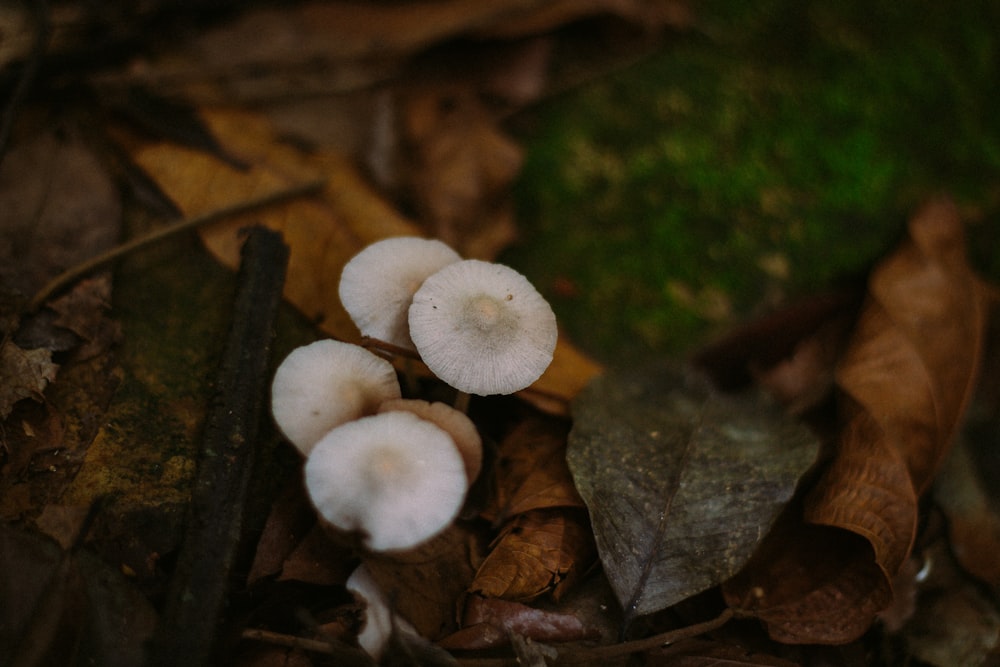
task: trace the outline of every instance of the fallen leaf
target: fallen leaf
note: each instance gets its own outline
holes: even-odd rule
[[[110,275],[106,273],[99,276],[82,280],[78,283],[66,294],[51,301],[48,306],[55,314],[52,324],[71,331],[82,341],[73,351],[74,357],[79,360],[86,360],[105,352],[121,340],[121,325],[109,316],[111,305],[111,284]]]
[[[512,183],[519,171],[523,160],[522,149],[499,130],[494,119],[474,90],[463,87],[429,87],[410,93],[402,103],[404,154],[409,156],[409,163],[400,169],[402,183],[431,234],[455,248],[463,257],[491,260],[513,240],[515,232],[512,217],[501,214]]]
[[[247,576],[248,587],[264,578],[280,574],[284,565],[299,544],[311,530],[316,522],[316,513],[307,496],[300,478],[296,476],[273,503],[256,546],[254,558]]]
[[[142,144],[132,149],[133,158],[153,179],[187,216],[197,215],[300,183],[330,176],[320,159],[314,159],[280,142],[264,118],[247,112],[219,110],[203,110],[202,114],[208,126],[228,152],[250,165],[248,170],[237,170],[208,154],[166,142]],[[337,290],[341,270],[348,260],[367,243],[354,229],[364,229],[374,218],[346,218],[337,212],[338,189],[354,187],[356,182],[330,179],[329,188],[335,193],[321,198],[302,198],[222,222],[200,231],[206,247],[227,266],[234,268],[238,265],[241,244],[240,229],[253,221],[282,232],[290,250],[284,296],[335,338],[358,340],[360,335],[339,301]],[[417,235],[420,231],[397,216],[388,220],[399,221],[392,232]],[[346,195],[353,204],[358,194],[361,189]],[[380,220],[376,229],[386,230],[386,222]],[[372,210],[382,214],[383,205]],[[332,167],[335,159],[331,157],[327,167]],[[337,176],[346,174],[342,166]]]
[[[579,508],[585,506],[576,489],[565,458],[569,423],[564,420],[540,416],[525,418],[505,437],[498,447],[498,455],[494,465],[495,493],[491,505],[481,513],[497,525],[516,515],[532,510],[558,507]]]
[[[609,374],[598,379],[574,402],[574,425],[570,434],[568,460],[576,485],[588,506],[602,563],[628,619],[664,608],[728,579],[742,567],[791,497],[801,475],[815,462],[819,442],[808,430],[759,394],[722,395],[693,371],[660,365]]]
[[[846,643],[862,635],[892,598],[891,582],[909,554],[916,534],[919,496],[928,488],[950,447],[974,381],[984,323],[985,291],[966,263],[962,225],[953,203],[942,198],[928,203],[909,221],[910,238],[876,267],[869,281],[869,295],[835,374],[841,394],[840,427],[833,458],[806,497],[802,519],[815,526],[804,528],[807,540],[790,532],[787,544],[769,542],[743,572],[725,587],[726,600],[742,613],[761,619],[773,639],[788,643]],[[831,534],[852,545],[844,534],[861,536],[871,551],[853,547],[850,554],[816,552],[812,542],[832,541]]]
[[[861,537],[839,529],[805,523],[802,519],[801,502],[795,502],[786,509],[741,571],[721,587],[727,604],[741,615],[760,619],[771,638],[789,644],[845,644],[852,637],[859,637],[870,627],[875,615],[890,603],[892,595],[889,583],[874,562],[871,546]]]
[[[58,137],[55,132],[44,132],[25,142],[15,143],[5,155],[0,171],[0,283],[29,297],[58,273],[101,252],[115,243],[120,233],[121,205],[118,191],[102,165],[80,139],[72,135]]]
[[[421,636],[434,641],[456,630],[461,600],[474,576],[473,562],[479,559],[478,536],[461,525],[456,524],[428,542],[412,550],[402,552],[364,555],[363,561],[395,611],[412,624]]]
[[[470,592],[507,600],[528,601],[550,592],[557,600],[593,563],[595,552],[590,527],[586,518],[580,511],[567,511],[565,507],[544,510],[533,510],[517,516],[505,524],[495,541],[490,552],[479,568],[469,588]]]
[[[509,643],[509,633],[515,633],[523,637],[542,642],[565,642],[599,637],[599,632],[585,625],[574,615],[538,609],[516,602],[491,598],[486,598],[473,595],[467,602],[463,618],[463,629],[440,640],[439,645],[450,650],[472,650],[502,646]]]
[[[0,613],[0,653],[13,664],[96,664],[118,667],[140,664],[144,657],[144,642],[150,635],[156,621],[156,614],[148,600],[117,571],[88,551],[62,552],[52,540],[5,525],[0,527],[0,596],[5,602]]]
[[[51,352],[46,349],[23,350],[7,338],[0,342],[0,420],[8,418],[15,403],[26,398],[41,400],[46,386],[55,380],[58,366],[51,361]]]

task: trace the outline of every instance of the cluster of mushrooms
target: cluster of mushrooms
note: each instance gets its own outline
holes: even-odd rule
[[[361,346],[334,340],[321,340],[293,350],[277,369],[272,386],[272,411],[280,431],[305,457],[305,487],[321,518],[338,529],[362,534],[366,547],[374,551],[404,550],[417,546],[447,528],[458,515],[482,464],[482,442],[477,429],[463,411],[447,404],[403,397],[396,370],[389,361]],[[505,265],[463,258],[443,242],[416,237],[392,237],[367,246],[344,266],[339,285],[340,300],[363,336],[415,352],[434,375],[463,395],[509,394],[525,388],[540,377],[552,360],[557,338],[556,319],[549,305],[524,276]],[[348,582],[350,588],[359,587],[369,576],[361,568]],[[377,593],[368,586],[358,592],[369,601],[369,617]],[[370,618],[366,632],[377,624]]]

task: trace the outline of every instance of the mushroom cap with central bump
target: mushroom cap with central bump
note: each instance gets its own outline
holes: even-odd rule
[[[414,295],[409,311],[410,335],[423,361],[437,377],[460,391],[478,395],[508,394],[527,387],[540,377],[551,362],[558,335],[555,315],[547,302],[523,275],[508,266],[477,260],[465,260],[447,266],[428,278]]]
[[[390,237],[368,245],[348,261],[342,271],[338,290],[341,303],[362,334],[409,349],[414,347],[409,334],[408,309],[413,295],[426,278],[445,266],[461,260],[461,255],[441,241],[416,237]]]
[[[276,371],[272,384],[272,411],[276,423],[286,438],[304,454],[308,454],[317,441],[333,428],[351,420],[375,413],[382,402],[401,397],[401,391],[394,367],[387,361],[356,345],[333,340],[320,340],[293,350],[282,362]]]
[[[346,531],[358,531],[364,534],[366,546],[375,551],[407,550],[431,538],[451,524],[461,509],[468,486],[465,464],[450,435],[439,427],[408,412],[392,411],[359,419],[333,429],[316,444],[305,463],[305,484],[310,497],[320,515],[333,526]]]

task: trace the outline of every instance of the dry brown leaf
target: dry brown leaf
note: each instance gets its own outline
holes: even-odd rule
[[[196,215],[317,178],[330,179],[321,198],[299,199],[211,226],[201,232],[207,248],[227,266],[237,267],[242,240],[238,230],[255,221],[282,232],[291,250],[284,295],[333,337],[356,341],[360,335],[338,300],[337,289],[341,269],[350,257],[373,240],[391,235],[418,235],[420,231],[372,194],[359,177],[343,160],[333,155],[309,156],[281,142],[264,118],[244,111],[203,110],[204,120],[228,152],[252,166],[242,172],[209,155],[170,143],[154,143],[134,148],[133,158],[187,215]]]
[[[963,228],[953,202],[938,199],[924,206],[910,221],[910,240],[879,265],[870,279],[871,298],[863,310],[847,351],[837,367],[837,386],[849,397],[842,437],[833,463],[809,498],[805,515],[810,522],[846,528],[871,540],[879,563],[891,579],[908,554],[915,532],[916,498],[928,488],[952,443],[974,385],[985,323],[986,294],[966,261]]]
[[[465,257],[490,260],[513,239],[515,231],[510,216],[503,213],[511,183],[520,170],[523,157],[521,148],[499,131],[495,119],[473,89],[461,86],[439,87],[411,92],[402,102],[402,116],[404,152],[410,159],[400,173],[405,188],[432,235],[449,244]]]
[[[843,395],[840,432],[833,459],[805,500],[804,517],[819,542],[832,533],[848,544],[851,533],[863,537],[871,553],[855,548],[850,555],[817,552],[792,532],[784,548],[769,537],[770,560],[758,556],[726,588],[727,601],[736,608],[763,621],[773,639],[791,643],[843,643],[859,637],[891,599],[890,583],[908,556],[915,536],[919,495],[927,489],[951,445],[974,382],[984,323],[986,292],[965,261],[963,228],[954,204],[940,198],[927,204],[910,220],[910,238],[875,268],[869,283],[870,293],[836,373],[836,382]],[[821,575],[835,556],[840,561],[835,574]]]
[[[539,409],[550,414],[561,416],[569,416],[569,404],[592,379],[602,372],[602,366],[587,356],[563,336],[560,336],[550,365],[538,380],[528,388],[522,391],[518,395]]]
[[[519,515],[506,524],[498,536],[490,553],[480,566],[469,589],[473,593],[510,600],[527,601],[549,592],[557,599],[578,580],[579,576],[592,565],[596,557],[596,549],[588,520],[584,511],[556,508],[545,510],[535,510]]]
[[[892,598],[889,583],[873,561],[870,545],[858,536],[836,529],[803,523],[801,519],[801,504],[790,505],[742,571],[722,587],[727,604],[740,615],[760,619],[772,639],[789,644],[843,644],[865,632],[878,612],[889,604]]]
[[[47,385],[55,380],[58,366],[51,361],[51,352],[46,349],[24,350],[8,339],[0,342],[0,420],[5,419],[11,412],[15,403],[25,398],[40,400]]]
[[[501,442],[495,467],[496,490],[493,502],[482,514],[497,525],[518,514],[532,510],[559,507],[583,508],[584,504],[575,487],[565,459],[569,423],[563,420],[540,416],[532,416],[522,421]]]
[[[394,610],[413,625],[421,636],[434,641],[452,632],[457,628],[458,612],[462,598],[474,574],[473,562],[479,559],[479,538],[464,526],[455,524],[428,542],[412,550],[381,554],[365,554],[363,562],[386,596]]]
[[[26,142],[16,143],[5,156],[0,171],[0,284],[29,296],[61,271],[110,247],[117,239],[120,229],[121,203],[116,187],[98,160],[77,137],[58,137],[54,132],[46,132]]]
[[[463,618],[463,629],[443,639],[438,644],[450,650],[472,650],[507,645],[511,633],[542,642],[562,642],[598,638],[601,631],[588,626],[575,615],[537,609],[512,601],[487,598],[473,595],[467,601]]]

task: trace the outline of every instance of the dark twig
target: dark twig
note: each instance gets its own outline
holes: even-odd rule
[[[151,667],[203,667],[214,663],[219,632],[226,608],[230,582],[242,533],[244,508],[247,500],[267,382],[268,357],[288,259],[288,249],[278,233],[259,226],[250,232],[243,249],[238,291],[235,302],[233,322],[219,371],[216,397],[207,418],[197,476],[195,480],[185,534],[163,615],[151,642],[147,663]]]
[[[42,306],[55,293],[83,276],[116,260],[125,255],[187,230],[253,211],[291,199],[317,192],[323,187],[324,181],[316,180],[283,189],[196,216],[179,220],[115,247],[99,255],[70,268],[51,280],[35,294],[28,306],[28,311],[33,312]]]

